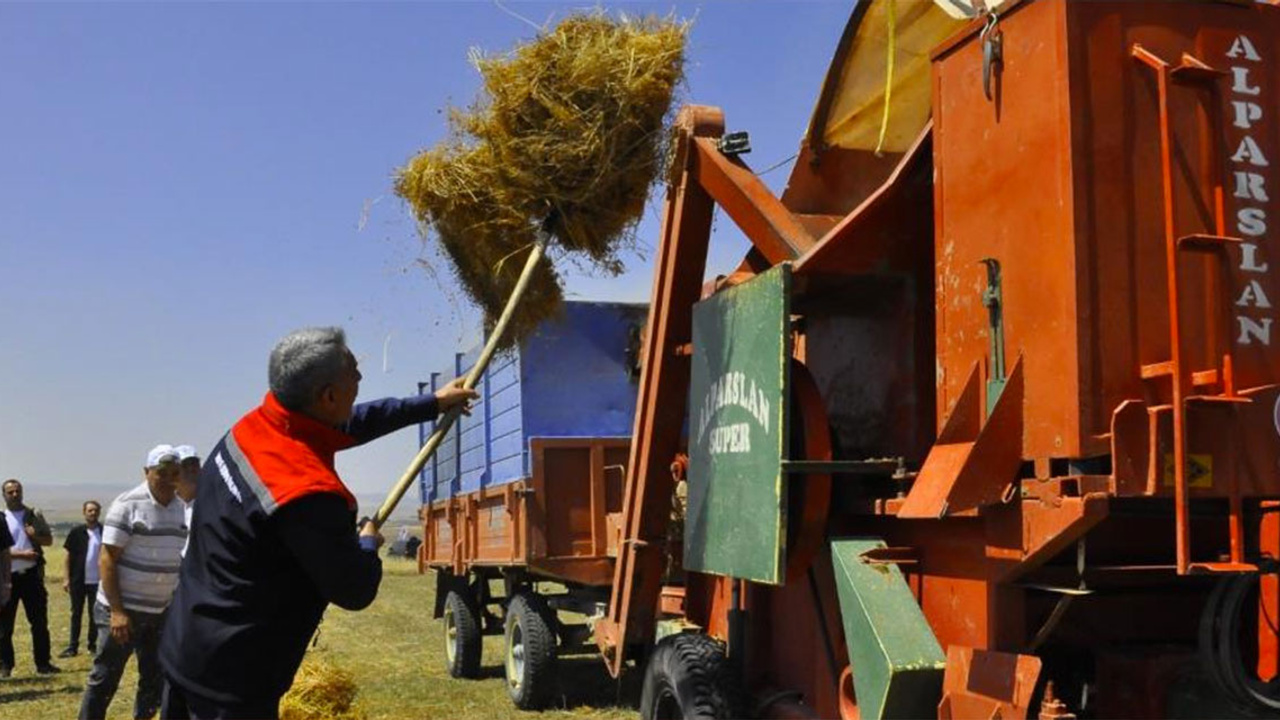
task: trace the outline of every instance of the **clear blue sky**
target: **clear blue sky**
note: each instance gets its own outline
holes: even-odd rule
[[[266,356],[275,340],[293,328],[314,324],[343,324],[365,371],[361,398],[412,393],[431,369],[446,366],[458,345],[474,342],[476,317],[444,273],[435,281],[414,262],[424,251],[408,212],[389,190],[394,169],[444,135],[444,107],[472,100],[479,77],[466,60],[469,47],[500,53],[535,30],[489,1],[382,4],[0,4],[0,336],[0,477],[21,477],[36,500],[42,483],[138,481],[145,451],[156,442],[193,443],[205,452],[265,391]],[[603,3],[610,11],[670,13],[693,20],[685,100],[724,107],[730,129],[750,130],[755,151],[746,160],[761,170],[796,150],[827,66],[853,2]],[[416,430],[340,455],[339,468],[356,491],[373,493],[391,486],[415,451]],[[617,280],[571,276],[568,290],[582,299],[648,300],[652,267],[647,256],[630,258],[628,274]],[[590,4],[509,2],[504,7],[539,24]],[[730,268],[746,246],[721,217],[711,266]],[[651,205],[640,234],[650,246],[657,236],[659,196]],[[789,166],[765,177],[778,192]]]

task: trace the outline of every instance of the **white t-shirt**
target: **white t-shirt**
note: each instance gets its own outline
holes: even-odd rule
[[[180,554],[184,559],[190,543],[190,533],[194,504],[194,498],[191,502],[183,501],[184,505],[184,520],[185,528],[188,534],[181,550]]]
[[[18,550],[35,550],[31,539],[27,534],[24,527],[25,509],[16,512],[5,509],[4,513],[10,534],[14,541],[11,551]],[[11,571],[17,573],[36,567],[37,561],[29,559],[13,559],[11,563]]]
[[[159,504],[151,493],[147,482],[143,483],[116,498],[110,505],[103,521],[103,543],[122,549],[116,564],[121,599],[127,610],[156,614],[163,612],[170,604],[177,582],[181,559],[180,551],[186,540],[187,532],[184,522],[184,505],[176,496],[165,505]],[[104,605],[109,605],[104,589],[100,584],[97,601]]]
[[[84,585],[96,584],[100,582],[100,574],[99,564],[102,535],[102,525],[87,530],[87,545],[85,558],[84,579]]]

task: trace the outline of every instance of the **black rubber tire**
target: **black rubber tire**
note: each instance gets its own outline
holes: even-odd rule
[[[455,590],[450,590],[446,597],[443,620],[446,649],[445,657],[447,670],[452,677],[472,679],[479,677],[482,648],[482,636],[477,609],[467,597]]]
[[[640,716],[645,720],[725,720],[745,717],[745,696],[736,672],[726,656],[723,643],[703,634],[687,633],[667,637],[658,643],[647,664],[641,698]]]
[[[1242,614],[1248,612],[1257,613],[1257,600],[1252,593],[1257,587],[1260,580],[1258,574],[1245,574],[1224,579],[1219,585],[1225,589],[1219,599],[1218,606],[1214,609],[1219,618],[1217,625],[1218,635],[1216,642],[1218,672],[1225,683],[1229,695],[1246,707],[1273,712],[1280,711],[1280,679],[1274,678],[1268,681],[1259,680],[1250,669],[1245,667],[1243,654],[1240,642],[1240,632],[1243,621]],[[1252,603],[1246,601],[1253,598]]]
[[[509,603],[506,613],[504,639],[504,675],[509,696],[517,708],[524,710],[538,710],[547,707],[555,697],[557,678],[557,645],[554,614],[542,597],[532,592],[525,591],[518,594]]]

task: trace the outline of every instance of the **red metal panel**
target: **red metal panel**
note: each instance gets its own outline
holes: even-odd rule
[[[1222,392],[1230,376],[1241,389],[1276,381],[1280,338],[1270,338],[1270,301],[1280,290],[1269,257],[1277,252],[1274,163],[1262,168],[1251,163],[1280,151],[1280,112],[1271,112],[1280,89],[1274,46],[1278,13],[1258,7],[1206,3],[1040,2],[1019,4],[1001,18],[1004,60],[995,99],[988,103],[981,89],[982,46],[976,35],[943,51],[935,64],[935,153],[938,206],[939,415],[945,415],[972,363],[988,355],[987,318],[981,303],[981,257],[996,257],[1003,265],[1007,353],[1025,353],[1028,406],[1024,458],[1084,457],[1106,453],[1112,413],[1124,400],[1171,396],[1168,381],[1144,383],[1141,368],[1177,359],[1180,382],[1206,384],[1202,391]],[[1246,243],[1225,250],[1230,270],[1226,288],[1218,258],[1183,251],[1177,237],[1224,234],[1242,236]],[[1136,45],[1171,64],[1162,106],[1159,79],[1149,68],[1127,59]],[[1176,274],[1180,310],[1171,321],[1169,292]],[[1250,61],[1240,39],[1252,37]],[[1254,119],[1253,102],[1269,110]],[[1202,70],[1197,62],[1222,71],[1224,76]],[[1162,133],[1170,153],[1162,162]],[[1235,362],[1223,362],[1225,348]]]
[[[813,247],[814,241],[805,228],[773,194],[768,188],[739,158],[725,156],[720,152],[713,138],[696,138],[692,143],[698,154],[695,165],[697,182],[727,213],[755,246],[772,264],[794,259]]]
[[[1040,674],[1041,660],[1034,656],[978,650],[953,644],[947,650],[947,667],[944,679],[943,699],[938,709],[938,717],[942,720],[966,720],[980,718],[1010,718],[1027,717]]]
[[[524,567],[535,574],[577,584],[600,586],[610,583],[613,567],[612,550],[608,541],[609,515],[620,512],[621,483],[630,441],[613,438],[541,438],[531,441],[533,476],[525,480],[470,493],[423,508],[424,526],[423,567],[442,568],[461,576],[476,567]],[[606,473],[606,464],[614,470]]]

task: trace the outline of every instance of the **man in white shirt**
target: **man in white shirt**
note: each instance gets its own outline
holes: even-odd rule
[[[9,677],[15,664],[13,638],[18,603],[22,604],[31,630],[34,660],[37,672],[41,674],[58,673],[59,669],[51,664],[47,612],[47,593],[44,586],[44,561],[42,547],[52,545],[52,532],[40,513],[24,504],[22,483],[15,479],[8,479],[1,485],[5,503],[4,518],[14,543],[10,550],[11,596],[0,612],[0,677]]]
[[[62,589],[69,595],[71,607],[69,644],[58,656],[65,659],[78,654],[82,618],[88,602],[88,618],[87,647],[90,655],[96,652],[96,624],[93,617],[92,605],[96,597],[99,581],[99,561],[102,533],[102,527],[99,521],[101,507],[97,501],[91,500],[83,504],[82,511],[86,523],[73,527],[64,541],[65,557],[64,577]]]
[[[145,482],[119,496],[111,503],[104,519],[100,565],[101,580],[94,608],[95,618],[99,628],[98,647],[82,700],[79,716],[82,720],[104,719],[129,658],[136,654],[139,679],[133,712],[133,718],[152,718],[159,708],[163,680],[156,651],[181,564],[180,552],[187,536],[183,504],[175,493],[179,477],[178,454],[172,446],[162,444],[149,451],[144,467]]]

